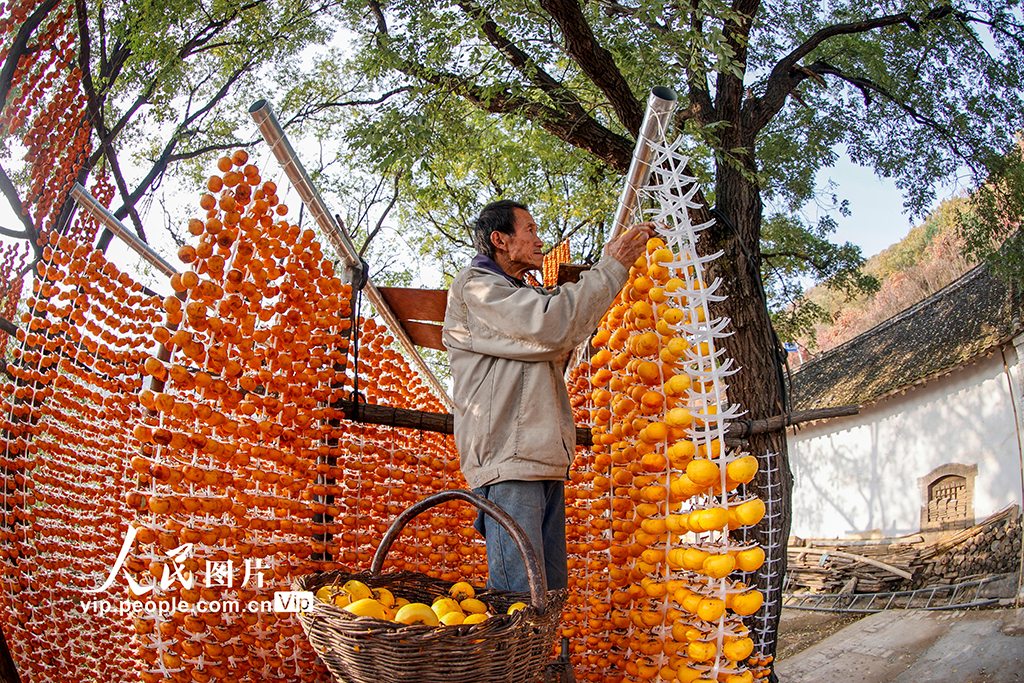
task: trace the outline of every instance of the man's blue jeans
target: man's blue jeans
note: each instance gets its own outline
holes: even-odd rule
[[[567,568],[564,482],[559,480],[523,481],[514,480],[499,482],[473,490],[504,509],[522,528],[534,548],[547,591],[567,588]],[[474,526],[485,536],[489,571],[488,588],[528,593],[530,588],[522,555],[512,538],[497,521],[481,512]]]

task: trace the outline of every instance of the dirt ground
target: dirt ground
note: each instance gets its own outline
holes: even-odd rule
[[[790,609],[783,609],[779,629],[779,639],[777,649],[777,660],[784,660],[814,645],[840,630],[866,616],[865,614],[837,613]]]

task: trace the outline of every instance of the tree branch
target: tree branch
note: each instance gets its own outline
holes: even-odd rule
[[[179,125],[179,129],[183,129],[191,124],[211,110],[226,96],[232,86],[241,76],[249,71],[260,61],[258,56],[253,55],[245,62],[233,71],[229,77],[208,102],[193,114],[189,116]]]
[[[98,99],[92,78],[90,61],[91,57],[91,42],[88,29],[88,18],[85,0],[75,0],[75,8],[77,19],[80,46],[78,51],[79,65],[82,75],[82,82],[87,98],[88,109],[95,129],[99,134],[104,151],[104,155],[110,166],[116,185],[139,237],[144,242],[148,242],[142,222],[133,202],[129,202],[129,192],[117,160],[115,151],[106,130],[102,109],[104,105]]]
[[[30,239],[28,233],[24,231],[14,231],[0,226],[0,235],[14,239],[22,239],[26,240]]]
[[[441,224],[430,216],[428,211],[428,217],[436,229],[450,241],[455,244],[465,247],[472,247],[472,244],[463,239],[456,236],[441,226]]]
[[[169,155],[167,159],[168,164],[174,162],[191,159],[200,156],[213,152],[252,147],[262,141],[262,137],[246,142],[234,142],[222,144],[214,144],[205,146],[186,152]]]
[[[124,218],[128,210],[129,205],[133,206],[151,186],[157,178],[161,176],[172,159],[173,152],[181,137],[198,118],[212,109],[228,92],[233,84],[245,73],[253,67],[255,56],[237,68],[228,79],[203,107],[185,118],[177,127],[149,172],[127,198],[126,203],[113,213],[117,218]]]
[[[158,84],[158,79],[153,79],[142,94],[140,94],[132,104],[125,112],[113,127],[107,130],[106,139],[101,142],[112,142],[116,137],[127,125],[131,118],[141,106],[148,102]]]
[[[311,105],[305,109],[298,112],[285,123],[281,125],[285,128],[313,116],[318,113],[327,109],[354,106],[374,105],[381,104],[395,95],[413,90],[413,86],[402,86],[393,89],[385,93],[378,98],[367,100],[355,100],[335,102],[322,102]]]
[[[178,53],[178,57],[183,60],[205,45],[234,21],[240,14],[263,4],[267,0],[254,0],[253,2],[235,7],[231,13],[216,21],[212,21],[196,35],[182,46]]]
[[[132,192],[128,193],[111,144],[128,124],[141,106],[147,103],[160,82],[160,74],[154,77],[112,128],[97,128],[101,143],[80,170],[78,181],[83,183],[89,170],[95,167],[101,157],[106,156],[110,162],[124,203],[114,214],[122,219],[131,212],[135,222],[135,205],[162,175],[170,162],[194,157],[214,149],[207,148],[186,154],[173,155],[181,137],[195,121],[213,108],[224,96],[242,74],[251,69],[256,58],[252,56],[247,64],[235,72],[205,107],[187,117],[177,128],[147,175]],[[242,13],[264,4],[267,0],[252,0],[246,4],[236,7],[230,15],[215,21],[207,15],[209,23],[199,29],[178,51],[178,58],[183,60],[208,43],[234,21]],[[97,102],[112,87],[125,63],[133,52],[125,35],[121,35],[109,54],[102,56],[104,64],[100,75],[104,80],[103,88],[98,91],[93,87]],[[60,215],[66,219],[70,217],[72,203],[65,202]],[[110,234],[106,231],[100,239],[101,246],[109,242]],[[253,143],[239,143],[215,148],[220,149]],[[140,220],[135,227],[145,239]],[[88,69],[83,68],[83,74],[89,74]],[[131,31],[130,24],[124,30]]]
[[[17,378],[8,368],[8,363],[4,360],[0,359],[0,370],[10,381],[14,382],[18,382]]]
[[[120,36],[113,49],[107,59],[105,67],[98,75],[103,79],[103,83],[99,92],[105,95],[108,90],[113,86],[132,53],[129,39],[131,31],[131,25],[123,26],[124,35]]]
[[[16,338],[18,329],[13,323],[5,318],[0,317],[0,331],[4,332],[13,338]]]
[[[105,146],[105,152],[104,156],[108,162],[123,203],[123,208],[126,208],[129,215],[139,237],[143,242],[148,243],[148,239],[145,232],[141,219],[135,206],[135,202],[130,195],[122,172],[119,165],[113,146],[109,142]]]
[[[481,7],[470,0],[460,0],[458,4],[466,14],[478,22],[480,30],[495,49],[505,57],[511,65],[539,88],[543,92],[549,96],[554,104],[561,107],[568,113],[581,119],[587,115],[578,98],[560,82],[543,69],[530,57],[509,40],[502,32],[489,14]]]
[[[991,19],[986,19],[974,15],[967,11],[959,11],[955,13],[960,22],[969,23],[978,23],[989,27],[991,31],[999,33],[1020,45],[1024,47],[1024,40],[1020,32],[1015,33],[1005,28],[1009,26],[1020,31],[1024,30],[1024,26],[1008,21],[998,22]]]
[[[543,251],[544,256],[548,254],[558,247],[561,243],[567,240],[582,228],[586,226],[591,222],[587,219],[584,219],[566,232],[561,233],[558,240]]]
[[[63,234],[72,219],[77,203],[69,193],[64,195],[64,199],[53,222],[53,230],[58,234]],[[81,165],[76,174],[75,181],[79,184],[85,186],[92,168],[94,167],[95,163],[102,155],[102,148],[99,148]]]
[[[827,265],[817,261],[810,255],[804,252],[792,251],[780,251],[778,252],[762,252],[761,257],[766,260],[774,258],[794,258],[809,264],[817,270],[823,272],[827,271]],[[784,282],[784,278],[780,277],[780,281]]]
[[[41,255],[30,262],[24,265],[20,271],[15,276],[11,278],[11,287],[17,279],[19,280],[36,267],[42,261]],[[39,253],[41,254],[42,249],[40,246]]]
[[[795,64],[828,39],[836,36],[863,33],[880,28],[900,24],[915,25],[909,12],[903,12],[897,14],[859,21],[833,25],[819,30],[801,45],[792,51],[777,63],[772,72],[772,76],[789,71]]]
[[[765,93],[762,97],[749,100],[746,106],[754,133],[759,132],[784,106],[787,98],[809,74],[796,68],[798,62],[827,40],[834,37],[868,32],[876,29],[894,25],[905,24],[915,29],[919,26],[907,11],[877,18],[832,25],[818,31],[803,43],[780,60],[775,66],[769,76]]]
[[[931,129],[948,142],[961,158],[969,161],[970,156],[959,152],[960,143],[953,134],[940,123],[933,118],[923,115],[913,107],[899,100],[886,88],[866,78],[850,76],[839,69],[823,61],[818,61],[807,66],[809,70],[822,75],[833,75],[860,89],[866,104],[871,104],[871,93],[877,93],[901,109],[916,122]]]
[[[589,117],[582,120],[575,119],[561,112],[523,98],[510,95],[507,90],[499,93],[488,92],[458,75],[438,72],[430,73],[421,71],[419,76],[428,82],[450,89],[485,111],[498,114],[519,113],[559,138],[600,158],[623,174],[627,171],[631,159],[633,145],[631,141],[609,130]]]
[[[101,75],[105,73],[108,66],[107,51],[105,5],[101,3],[97,10],[97,22],[99,37],[99,66]]]
[[[3,65],[0,69],[0,113],[6,107],[8,94],[13,83],[14,73],[20,59],[25,53],[28,41],[32,34],[46,18],[50,11],[56,7],[60,0],[45,0],[22,24],[9,49]]]
[[[393,195],[389,203],[381,215],[375,227],[369,234],[359,251],[360,258],[363,257],[372,240],[379,232],[382,229],[384,221],[398,200],[399,194],[399,184],[404,172],[400,170],[395,173],[393,188]]]
[[[669,35],[673,29],[669,26],[661,24],[651,18],[650,14],[640,8],[627,7],[620,4],[615,0],[599,0],[599,4],[605,8],[605,13],[610,16],[612,15],[625,16],[637,20],[652,32],[664,36]]]
[[[714,104],[715,118],[730,124],[723,130],[721,142],[725,150],[750,147],[754,137],[754,131],[749,131],[742,123],[744,89],[743,76],[734,74],[731,69],[722,69],[718,72]],[[731,49],[733,54],[730,59],[740,65],[741,69],[745,72],[748,52],[748,40],[754,17],[760,5],[759,0],[734,0],[731,9],[731,14],[724,22],[722,31],[727,44]]]
[[[692,66],[693,55],[686,53],[686,57],[692,64],[686,69],[690,105],[685,109],[677,110],[674,118],[678,121],[695,118],[701,125],[710,125],[716,120],[705,69],[694,69]],[[616,0],[598,0],[608,15],[625,16],[636,20],[654,34],[667,38],[671,37],[675,32],[672,22],[661,24],[654,20],[647,11],[639,7],[625,7]],[[690,5],[687,13],[690,19],[690,27],[693,34],[703,35],[703,21],[697,5],[698,0],[690,0]],[[672,5],[676,9],[680,9],[677,5]]]
[[[707,74],[702,59],[699,70],[691,66],[686,69],[687,74],[688,96],[693,115],[699,124],[706,126],[717,120],[714,103],[711,97]],[[690,29],[696,34],[702,36],[704,31],[702,15],[698,10],[698,0],[691,0],[690,13]]]
[[[566,51],[583,71],[608,99],[619,121],[635,137],[639,132],[643,117],[643,104],[636,98],[617,65],[611,52],[599,44],[583,12],[579,0],[540,0],[540,5],[555,21],[564,37]]]
[[[14,212],[19,218],[25,228],[25,232],[30,243],[37,258],[41,256],[42,252],[42,247],[38,244],[39,234],[27,210],[22,203],[17,191],[13,183],[1,165],[0,166],[0,190],[7,199]]]

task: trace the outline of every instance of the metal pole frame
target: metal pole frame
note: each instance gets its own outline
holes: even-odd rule
[[[253,103],[248,111],[303,202],[346,266],[352,271],[363,266],[357,251],[343,228],[335,221],[302,165],[268,102],[262,99]],[[454,405],[446,390],[440,383],[374,284],[368,280],[363,290],[367,298],[376,309],[402,348],[412,359],[426,382],[450,411]]]
[[[653,154],[653,145],[663,143],[674,114],[677,102],[677,95],[672,89],[664,86],[658,86],[652,89],[648,100],[644,118],[637,139],[630,167],[627,173],[626,181],[613,222],[612,239],[625,232],[634,221],[634,216],[638,208],[638,193],[648,182],[651,172],[651,158]]]
[[[140,256],[144,260],[169,278],[179,272],[150,247],[129,230],[83,186],[77,182],[72,186],[70,194],[77,204]]]

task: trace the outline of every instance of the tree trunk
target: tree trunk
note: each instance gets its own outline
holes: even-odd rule
[[[22,683],[15,663],[8,648],[5,636],[0,629],[0,683]]]
[[[782,376],[778,370],[777,339],[771,326],[760,275],[760,239],[762,208],[759,189],[740,172],[724,163],[719,163],[716,185],[717,210],[716,225],[708,230],[702,251],[709,254],[722,249],[725,253],[709,265],[710,276],[723,278],[722,292],[729,298],[717,306],[712,315],[731,318],[732,335],[723,341],[741,371],[729,378],[728,400],[747,411],[745,419],[762,420],[784,413]],[[747,538],[763,545],[767,560],[756,576],[756,585],[764,593],[765,607],[753,617],[754,640],[762,654],[774,656],[781,605],[781,587],[786,568],[786,547],[790,530],[792,477],[789,465],[784,431],[750,435],[748,451],[759,458],[759,471],[753,485],[767,508],[765,517],[757,527],[747,532]],[[750,175],[756,170],[753,158],[744,161]]]

